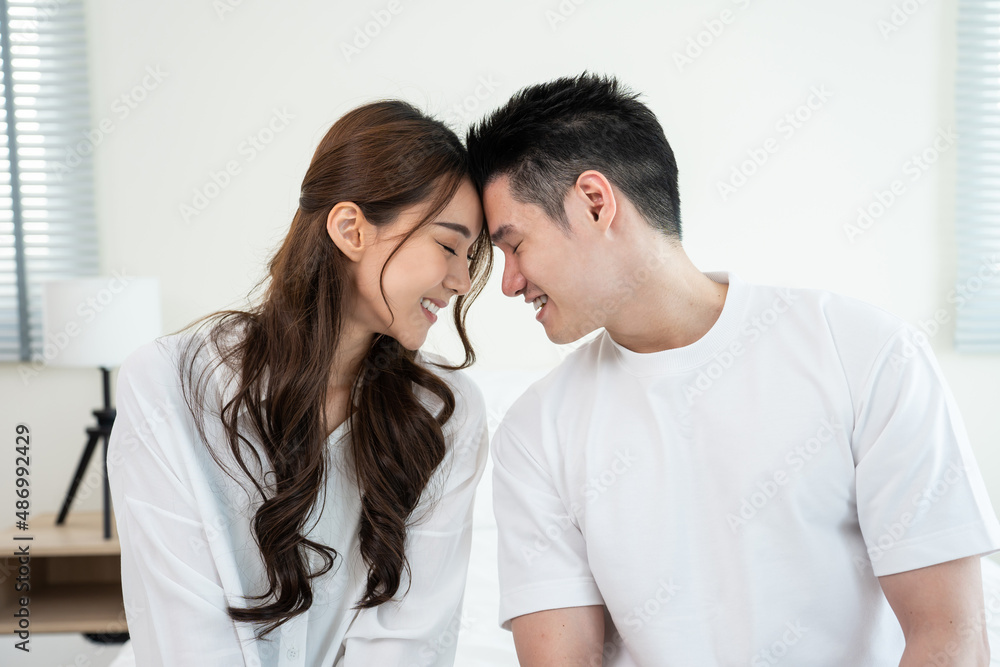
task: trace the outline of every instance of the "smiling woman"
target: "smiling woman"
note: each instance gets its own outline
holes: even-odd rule
[[[122,548],[123,589],[137,664],[146,665],[235,664],[275,665],[304,658],[307,665],[452,664],[455,644],[441,651],[439,639],[460,615],[469,552],[471,500],[486,459],[487,429],[482,394],[461,371],[476,359],[463,327],[468,306],[487,281],[493,258],[479,199],[468,177],[466,150],[451,130],[403,102],[388,101],[357,108],[335,123],[320,143],[303,180],[299,205],[287,236],[271,261],[262,296],[252,309],[219,311],[136,351],[119,370],[118,417],[111,438],[109,472]],[[418,350],[441,309],[454,299],[454,320],[467,357],[458,367]],[[170,415],[150,429],[150,414]]]

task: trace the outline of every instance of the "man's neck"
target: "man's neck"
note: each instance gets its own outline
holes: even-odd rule
[[[614,341],[626,348],[638,353],[648,353],[687,346],[702,338],[712,327],[721,315],[728,291],[728,284],[717,283],[702,273],[692,264],[680,247],[670,250],[668,255],[636,290],[623,309],[618,311],[605,327]]]

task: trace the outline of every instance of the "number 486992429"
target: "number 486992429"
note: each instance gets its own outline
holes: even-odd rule
[[[16,429],[15,450],[16,454],[15,465],[15,494],[18,498],[15,504],[16,510],[16,516],[19,520],[19,527],[24,525],[25,529],[28,518],[30,504],[28,499],[30,495],[29,483],[30,449],[30,428],[24,424],[17,424]]]

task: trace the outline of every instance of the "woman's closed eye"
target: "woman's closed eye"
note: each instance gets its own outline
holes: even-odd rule
[[[454,249],[439,242],[438,243],[440,246],[455,256],[458,256],[458,253]],[[474,258],[472,256],[468,256],[466,260],[471,262]]]

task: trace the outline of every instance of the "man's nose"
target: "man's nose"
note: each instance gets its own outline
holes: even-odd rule
[[[502,290],[505,295],[509,297],[515,297],[523,290],[526,284],[526,280],[520,272],[516,260],[509,256],[504,259],[504,266],[502,280]]]

